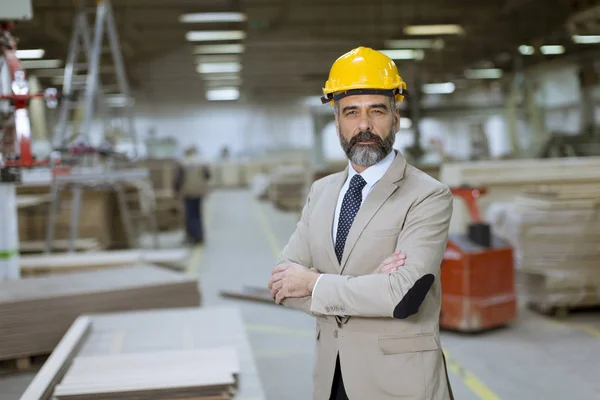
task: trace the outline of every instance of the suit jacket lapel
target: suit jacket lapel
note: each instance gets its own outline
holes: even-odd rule
[[[343,271],[353,248],[365,227],[385,202],[395,191],[398,187],[397,182],[402,179],[406,165],[406,160],[396,151],[396,156],[393,162],[380,181],[375,186],[371,192],[364,201],[355,218],[347,237],[341,264],[341,273]]]
[[[338,197],[342,187],[348,175],[348,166],[346,169],[338,174],[333,178],[331,183],[327,186],[325,195],[323,197],[323,211],[322,220],[325,225],[325,229],[323,229],[323,236],[321,239],[324,244],[332,262],[332,264],[338,272],[340,268],[335,251],[333,239],[333,226]]]

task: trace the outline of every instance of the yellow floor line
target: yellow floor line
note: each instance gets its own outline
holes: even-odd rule
[[[278,242],[273,230],[264,212],[256,201],[257,200],[252,199],[253,207],[256,216],[262,229],[265,236],[271,248],[274,259],[277,260],[281,252],[281,249]]]
[[[500,398],[473,373],[464,367],[445,350],[443,350],[446,358],[448,370],[454,375],[461,379],[466,386],[481,400],[500,400]]]
[[[199,272],[202,260],[203,250],[202,245],[198,245],[194,247],[186,270],[186,274],[191,277],[197,277]]]
[[[565,328],[569,328],[578,330],[582,332],[595,338],[600,339],[600,329],[595,328],[591,326],[578,323],[574,323],[558,321],[550,318],[543,318],[548,324],[557,326]]]

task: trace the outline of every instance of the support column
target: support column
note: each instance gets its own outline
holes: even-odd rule
[[[410,85],[407,89],[410,95],[404,99],[408,102],[412,124],[414,139],[413,145],[406,149],[413,158],[413,162],[418,163],[425,152],[421,144],[420,120],[421,116],[421,78],[420,73],[416,67],[412,76],[412,80]]]
[[[16,185],[11,183],[0,183],[0,280],[13,280],[20,279],[19,247],[18,249],[19,242],[17,216],[16,191]]]
[[[318,171],[325,169],[327,166],[327,162],[324,150],[324,137],[323,132],[328,123],[333,120],[333,116],[326,115],[322,114],[314,113],[312,114],[313,130],[314,143],[313,145],[313,170]]]
[[[595,115],[596,109],[594,94],[595,85],[598,78],[592,62],[586,60],[581,63],[579,74],[579,78],[581,95],[581,119],[580,132],[595,135]]]

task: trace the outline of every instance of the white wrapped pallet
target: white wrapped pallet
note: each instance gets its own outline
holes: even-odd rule
[[[19,257],[18,246],[19,242],[17,218],[16,189],[14,184],[0,184],[0,280],[11,280],[20,278]]]

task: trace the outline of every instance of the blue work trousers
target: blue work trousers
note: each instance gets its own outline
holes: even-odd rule
[[[184,198],[185,208],[185,218],[187,235],[189,240],[195,243],[202,243],[204,240],[204,236],[202,212],[202,200],[201,196],[196,198]]]

